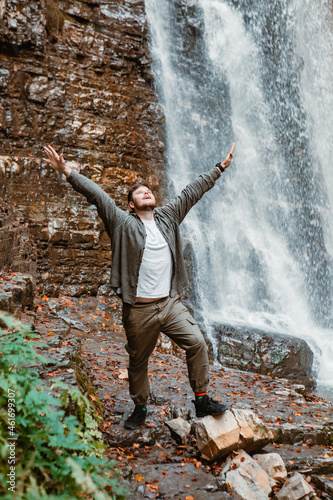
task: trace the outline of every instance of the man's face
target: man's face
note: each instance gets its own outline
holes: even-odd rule
[[[140,211],[151,210],[155,208],[156,204],[155,197],[152,192],[148,187],[140,186],[132,192],[132,201],[130,201],[129,206],[135,211]]]

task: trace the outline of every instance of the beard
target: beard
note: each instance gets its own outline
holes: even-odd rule
[[[135,209],[139,211],[149,211],[153,210],[156,206],[156,202],[154,198],[153,200],[152,198],[150,199],[142,200],[141,204],[140,202],[139,204],[134,202]]]

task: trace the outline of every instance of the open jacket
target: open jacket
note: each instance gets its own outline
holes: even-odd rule
[[[134,304],[136,300],[136,292],[140,267],[145,246],[146,234],[144,224],[136,213],[129,213],[117,207],[113,199],[95,183],[83,175],[72,170],[67,180],[76,191],[84,195],[89,203],[95,205],[100,216],[111,239],[112,259],[110,285],[116,291],[121,286],[123,302]],[[154,209],[155,222],[164,237],[170,248],[173,260],[173,268],[170,293],[171,298],[188,286],[188,282],[183,257],[179,226],[190,209],[200,200],[204,193],[211,189],[221,174],[220,170],[215,167],[213,169],[203,174],[184,188],[179,196],[162,206]]]

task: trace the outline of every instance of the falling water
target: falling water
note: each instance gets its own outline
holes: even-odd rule
[[[197,285],[207,329],[215,321],[252,326],[266,330],[297,335],[307,340],[315,354],[318,384],[333,388],[333,337],[332,286],[333,238],[332,217],[333,198],[332,145],[330,134],[333,129],[331,107],[333,94],[331,69],[333,17],[328,0],[257,0],[145,0],[150,33],[153,68],[158,92],[165,115],[168,173],[171,192],[178,194],[185,184],[223,159],[232,142],[236,142],[235,158],[232,165],[212,189],[188,215],[183,224],[184,234],[192,238],[198,264]]]

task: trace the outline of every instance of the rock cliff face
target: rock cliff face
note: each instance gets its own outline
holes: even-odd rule
[[[153,86],[147,42],[147,30],[143,0],[73,0],[30,0],[0,0],[0,130],[1,144],[0,171],[2,191],[0,195],[13,209],[16,221],[27,223],[38,247],[38,284],[40,292],[48,295],[94,293],[109,281],[110,243],[95,208],[89,205],[83,197],[75,192],[66,180],[42,161],[44,145],[51,143],[74,168],[95,181],[116,200],[119,207],[126,208],[126,197],[129,185],[143,179],[147,180],[156,191],[159,202],[165,195],[166,182],[163,165],[163,114],[157,102]]]

